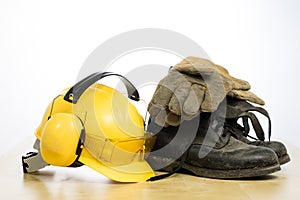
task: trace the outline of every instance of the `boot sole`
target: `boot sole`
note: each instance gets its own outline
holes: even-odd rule
[[[213,169],[203,168],[185,163],[184,163],[181,168],[182,169],[186,170],[191,173],[197,176],[209,178],[222,179],[233,179],[248,178],[253,177],[264,176],[281,170],[279,163],[275,163],[271,165],[263,167],[260,167],[248,169],[241,169],[225,170]],[[175,168],[179,166],[179,161],[175,161],[175,162],[164,168],[160,170],[162,171],[166,171],[168,172]],[[157,157],[156,160],[158,160]]]

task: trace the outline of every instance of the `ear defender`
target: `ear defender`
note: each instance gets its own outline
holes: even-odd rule
[[[53,115],[52,115],[43,128],[42,133],[40,140],[40,148],[41,154],[44,160],[49,164],[56,166],[70,166],[76,161],[80,154],[80,149],[81,143],[80,139],[81,135],[84,131],[82,123],[80,119],[76,116],[72,114],[64,113],[58,113]]]
[[[142,117],[134,106],[127,98],[136,101],[140,100],[138,91],[131,82],[121,75],[109,72],[97,72],[86,77],[73,86],[66,89],[52,101],[47,108],[40,125],[35,131],[36,141],[34,145],[35,152],[30,152],[22,157],[23,169],[24,173],[29,173],[34,172],[48,165],[67,167],[78,167],[84,165],[113,180],[121,182],[138,182],[147,180],[155,175],[154,171],[145,159],[145,153],[151,146],[145,133],[144,121]],[[123,94],[115,89],[102,84],[97,83],[97,81],[108,76],[114,76],[119,78],[125,86],[127,91],[127,97]]]

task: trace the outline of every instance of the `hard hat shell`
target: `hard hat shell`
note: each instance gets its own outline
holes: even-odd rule
[[[136,182],[146,180],[155,175],[153,170],[144,159],[145,140],[144,123],[143,119],[135,108],[125,96],[116,90],[107,86],[96,83],[87,89],[82,95],[77,103],[73,104],[64,100],[63,95],[66,93],[67,89],[63,91],[62,95],[57,97],[47,108],[41,123],[35,133],[36,137],[41,141],[40,145],[42,157],[50,164],[61,166],[70,166],[77,158],[76,151],[82,129],[85,131],[85,140],[81,146],[81,153],[78,160],[89,167],[114,180],[122,182]]]

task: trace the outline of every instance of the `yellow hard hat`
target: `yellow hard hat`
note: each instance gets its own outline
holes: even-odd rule
[[[125,96],[113,88],[101,84],[95,83],[100,79],[107,76],[115,75],[121,78],[126,87],[128,93],[128,97],[134,100],[139,100],[139,94],[132,84],[125,77],[113,73],[105,72],[92,74],[79,82],[72,87],[65,90],[51,102],[46,111],[40,125],[36,130],[35,134],[39,142],[41,156],[46,163],[56,166],[79,166],[81,163],[91,168],[113,180],[121,182],[135,182],[144,181],[154,176],[154,172],[148,163],[144,160],[145,151],[151,147],[149,140],[148,140],[144,130],[144,123],[143,119],[134,106]]]

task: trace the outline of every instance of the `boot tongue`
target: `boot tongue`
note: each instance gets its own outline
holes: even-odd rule
[[[249,103],[243,100],[241,100],[227,96],[226,101],[227,101],[226,112],[226,118],[229,119],[238,118],[240,114],[254,107]]]
[[[223,119],[215,113],[201,113],[200,118],[199,128],[198,129],[197,134],[194,141],[193,140],[193,144],[197,144],[202,145],[216,149],[219,149],[223,147],[229,142],[230,136],[230,132],[223,128],[223,124],[225,120],[226,119]]]

